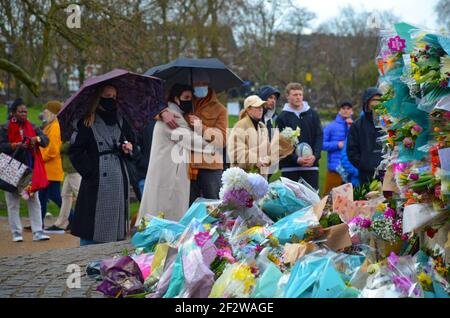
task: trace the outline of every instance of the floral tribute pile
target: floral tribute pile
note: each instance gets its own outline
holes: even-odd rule
[[[96,289],[111,297],[170,298],[174,297],[249,298],[419,298],[450,297],[450,273],[449,269],[450,247],[449,225],[450,197],[450,37],[425,32],[406,24],[397,24],[394,31],[383,32],[380,42],[380,52],[376,60],[380,73],[379,86],[383,92],[382,103],[376,108],[375,125],[385,133],[379,140],[383,145],[383,160],[377,170],[380,181],[355,189],[349,183],[333,189],[331,196],[322,199],[307,185],[282,178],[269,183],[260,175],[246,172],[238,168],[231,168],[223,173],[220,200],[196,200],[178,223],[158,217],[145,217],[131,241],[136,248],[131,254],[104,260],[100,268],[102,282]]]

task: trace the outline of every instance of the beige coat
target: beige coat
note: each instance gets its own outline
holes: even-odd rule
[[[233,128],[228,140],[228,145],[227,149],[230,161],[231,167],[239,167],[247,171],[253,171],[258,169],[261,175],[267,176],[269,173],[269,167],[258,168],[257,164],[261,158],[267,158],[270,162],[270,166],[278,165],[280,159],[284,158],[293,152],[294,148],[280,135],[277,129],[273,132],[272,142],[269,142],[269,137],[267,127],[261,122],[258,123],[259,127],[257,131],[252,121],[248,115],[244,115],[242,119],[237,122]]]
[[[169,109],[175,113],[180,114],[180,118],[176,118],[179,128],[172,130],[164,123],[159,121],[155,124],[150,159],[141,203],[136,223],[137,226],[144,215],[151,215],[156,216],[164,211],[164,218],[175,221],[180,220],[189,207],[190,181],[188,178],[188,167],[190,160],[190,155],[191,151],[201,152],[202,151],[210,154],[214,152],[201,137],[193,132],[184,118],[181,111],[177,105],[169,102]]]

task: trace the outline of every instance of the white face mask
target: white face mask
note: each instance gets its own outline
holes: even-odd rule
[[[198,98],[203,98],[207,96],[208,94],[208,86],[199,86],[194,88],[194,95]]]

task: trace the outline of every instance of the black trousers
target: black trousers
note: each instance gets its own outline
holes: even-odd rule
[[[212,170],[200,169],[197,176],[197,180],[191,181],[190,192],[190,205],[198,198],[200,197],[208,199],[219,199],[219,194],[221,186],[221,179],[223,170]]]
[[[306,171],[300,171],[286,172],[282,172],[282,176],[296,182],[298,182],[298,181],[300,177],[304,179],[310,186],[317,190],[319,190],[319,171],[317,170],[308,170]]]

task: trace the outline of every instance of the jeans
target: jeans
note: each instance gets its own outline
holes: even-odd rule
[[[90,240],[80,239],[80,247],[85,246],[99,244],[99,243],[92,240]]]
[[[41,206],[41,211],[42,223],[44,226],[44,221],[47,210],[47,203],[49,199],[53,201],[60,209],[62,205],[61,190],[61,182],[59,181],[49,181],[49,184],[46,188],[39,191],[39,198]]]
[[[192,180],[190,190],[190,201],[189,205],[191,205],[197,198],[201,197],[207,199],[219,199],[219,195],[221,184],[221,179],[223,170],[212,170],[200,169],[197,176],[197,180]]]
[[[143,179],[139,181],[138,184],[141,196],[143,195],[143,192],[145,184],[145,179]]]
[[[5,192],[5,198],[7,207],[8,215],[8,219],[12,233],[22,234],[22,225],[20,217],[20,195],[13,193]],[[32,231],[33,233],[37,232],[42,231],[41,209],[40,204],[37,193],[28,200],[26,202],[28,206],[28,213],[30,220]]]

